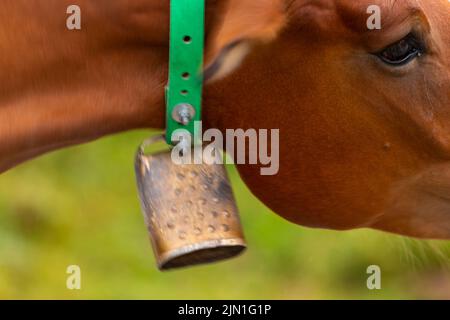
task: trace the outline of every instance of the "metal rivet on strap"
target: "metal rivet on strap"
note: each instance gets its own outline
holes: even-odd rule
[[[195,114],[195,110],[193,106],[189,104],[185,103],[182,103],[177,105],[174,109],[172,113],[172,118],[177,122],[183,125],[188,125],[190,121],[194,118]]]

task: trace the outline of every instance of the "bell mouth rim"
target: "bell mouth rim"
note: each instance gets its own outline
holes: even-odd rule
[[[215,263],[220,261],[227,260],[240,255],[246,250],[247,246],[244,239],[237,238],[210,240],[180,247],[160,254],[158,259],[158,268],[162,271],[166,271],[199,265]]]

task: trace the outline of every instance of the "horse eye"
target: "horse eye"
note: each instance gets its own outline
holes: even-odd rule
[[[380,52],[376,54],[383,62],[392,66],[401,66],[407,64],[412,61],[416,58],[421,56],[425,52],[424,45],[419,41],[417,37],[410,33],[404,38],[396,43],[389,46]]]

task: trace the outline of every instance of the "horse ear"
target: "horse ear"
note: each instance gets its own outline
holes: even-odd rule
[[[285,14],[284,1],[280,0],[229,0],[224,6],[220,21],[213,25],[207,40],[206,55],[206,60],[204,74],[205,81],[212,81],[225,77],[239,67],[240,64],[251,50],[252,46],[257,43],[264,43],[275,39],[285,24],[286,20]]]

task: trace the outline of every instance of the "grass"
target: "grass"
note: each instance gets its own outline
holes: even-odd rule
[[[291,224],[274,214],[250,194],[239,178],[233,167],[229,168],[244,226],[249,247],[243,255],[227,262],[164,273],[157,271],[138,202],[133,169],[133,157],[136,147],[149,132],[141,131],[106,138],[99,141],[50,154],[20,166],[0,176],[0,299],[104,299],[262,299],[383,299],[450,298],[450,249],[447,242],[425,242],[368,230],[341,232],[308,229]],[[80,265],[82,272],[82,289],[77,292],[66,289],[66,267],[73,264]],[[371,264],[380,265],[382,272],[382,289],[371,291],[366,288],[366,268]]]

